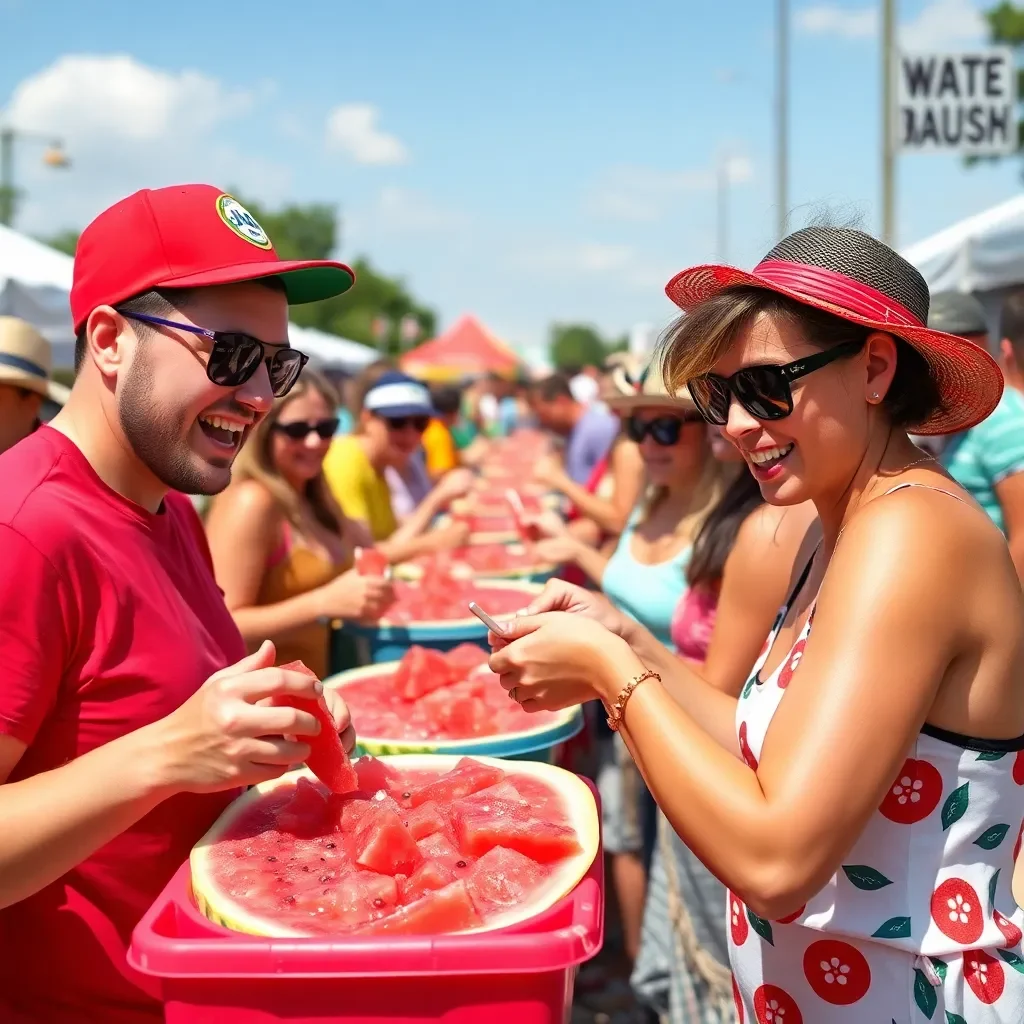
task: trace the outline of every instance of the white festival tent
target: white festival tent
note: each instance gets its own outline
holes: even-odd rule
[[[0,315],[15,315],[32,323],[52,342],[55,368],[69,368],[73,365],[74,337],[70,318],[69,295],[72,282],[73,258],[0,224]],[[355,373],[379,357],[375,351],[367,346],[325,332],[290,324],[289,335],[291,344],[310,355],[312,364]]]
[[[998,341],[1000,304],[1008,291],[1024,286],[1024,195],[1015,197],[978,214],[960,221],[924,240],[904,249],[902,255],[923,274],[932,294],[949,290],[974,293],[985,308],[991,341]]]

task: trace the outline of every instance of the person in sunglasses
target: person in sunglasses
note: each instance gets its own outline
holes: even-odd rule
[[[432,488],[426,472],[421,441],[434,412],[426,386],[400,371],[378,366],[363,377],[356,433],[333,440],[324,462],[324,473],[335,500],[349,519],[363,523],[382,552],[394,563],[428,552],[457,546],[468,538],[468,530],[463,523],[430,530],[431,521],[455,499],[467,493],[473,480],[469,470],[454,469]],[[396,490],[401,493],[404,517],[400,520],[394,500]]]
[[[340,295],[354,282],[351,270],[331,261],[281,261],[258,223],[235,199],[211,185],[188,185],[138,192],[101,213],[82,233],[75,258],[70,310],[76,334],[77,379],[62,412],[0,457],[0,658],[4,667],[0,708],[0,1019],[67,1024],[85,1021],[162,1022],[164,1010],[152,985],[129,969],[124,956],[132,930],[195,844],[242,787],[276,777],[309,755],[304,738],[320,731],[314,715],[271,703],[283,693],[314,699],[323,687],[309,676],[276,668],[274,646],[267,642],[250,656],[215,581],[202,527],[186,493],[214,494],[229,484],[234,456],[274,403],[294,386],[306,357],[288,345],[288,304]],[[329,696],[334,724],[354,744],[344,704]]]
[[[671,645],[672,616],[686,588],[686,569],[693,541],[708,513],[715,507],[736,467],[712,459],[704,421],[687,393],[668,393],[658,366],[651,367],[640,383],[605,398],[609,408],[622,417],[625,435],[637,446],[645,469],[646,485],[610,557],[566,530],[561,536],[539,542],[536,551],[541,559],[575,564],[599,585],[614,606],[640,622],[666,645]],[[650,850],[645,850],[643,822],[654,811],[643,782],[622,741],[597,720],[598,784],[602,797],[604,849],[611,855],[612,876],[623,924],[625,950],[630,960],[635,958],[639,945]]]
[[[231,485],[214,499],[206,524],[217,580],[243,637],[252,648],[268,638],[274,641],[280,662],[302,661],[321,678],[328,674],[329,620],[377,620],[394,599],[392,584],[382,578],[360,575],[353,567],[354,548],[373,546],[366,525],[346,519],[334,500],[323,476],[323,461],[337,427],[337,393],[323,377],[308,370],[288,395],[279,399],[251,436],[237,458]]]
[[[819,515],[794,567],[788,598],[738,699],[713,688],[640,629],[579,591],[555,587],[499,638],[490,663],[514,698],[536,708],[556,708],[599,695],[675,832],[729,889],[730,958],[738,1008],[744,1019],[851,1021],[942,1019],[1010,1023],[1024,1012],[1021,933],[1024,916],[1010,889],[1024,805],[1020,768],[1024,746],[1024,599],[1004,537],[979,506],[907,436],[955,433],[979,423],[996,408],[1004,384],[999,366],[983,347],[927,327],[929,291],[920,273],[889,248],[859,230],[814,227],[787,236],[751,273],[724,266],[693,267],[671,279],[667,293],[687,314],[669,333],[668,374],[684,382],[707,420],[721,424],[773,505],[813,501]]]

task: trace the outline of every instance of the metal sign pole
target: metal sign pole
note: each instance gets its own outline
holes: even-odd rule
[[[777,0],[777,18],[776,69],[777,74],[776,91],[776,162],[776,190],[777,222],[776,233],[778,241],[786,235],[788,224],[788,87],[789,65],[789,21],[788,0]]]
[[[882,240],[891,247],[896,245],[895,206],[895,145],[894,114],[895,98],[894,94],[895,48],[895,0],[882,0],[882,127]]]

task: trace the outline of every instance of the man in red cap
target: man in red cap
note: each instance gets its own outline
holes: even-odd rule
[[[0,457],[0,661],[0,991],[0,1021],[121,1023],[163,1020],[153,989],[124,963],[132,927],[240,787],[277,776],[309,753],[303,738],[318,731],[314,716],[265,700],[285,692],[314,697],[323,687],[304,675],[276,669],[270,642],[249,657],[215,582],[201,524],[184,493],[215,494],[228,484],[234,455],[275,399],[292,388],[306,358],[287,344],[288,305],[340,294],[354,282],[349,268],[329,261],[280,262],[264,230],[235,199],[206,184],[138,192],[102,213],[83,233],[76,256],[71,303],[77,342],[77,378],[69,400],[52,422]],[[346,709],[335,701],[335,724],[352,740]]]

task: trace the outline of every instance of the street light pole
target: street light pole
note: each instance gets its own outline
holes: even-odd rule
[[[776,83],[776,196],[777,218],[776,234],[778,240],[786,236],[788,223],[788,88],[789,66],[789,19],[788,0],[777,0]]]
[[[894,104],[895,38],[896,0],[882,0],[882,118],[882,178],[881,182],[882,200],[882,241],[891,246],[896,245],[895,204],[895,131],[893,122]]]
[[[719,262],[728,263],[728,214],[729,192],[730,159],[726,154],[719,158],[717,173],[717,230],[716,257]]]
[[[38,140],[46,143],[47,148],[44,154],[44,162],[49,166],[55,168],[68,168],[70,164],[61,139],[39,133],[20,130],[9,127],[0,127],[0,225],[11,226],[14,220],[17,192],[14,182],[14,146],[16,139]]]
[[[13,166],[14,132],[11,128],[1,128],[0,133],[0,224],[10,226],[13,220],[14,208]]]

